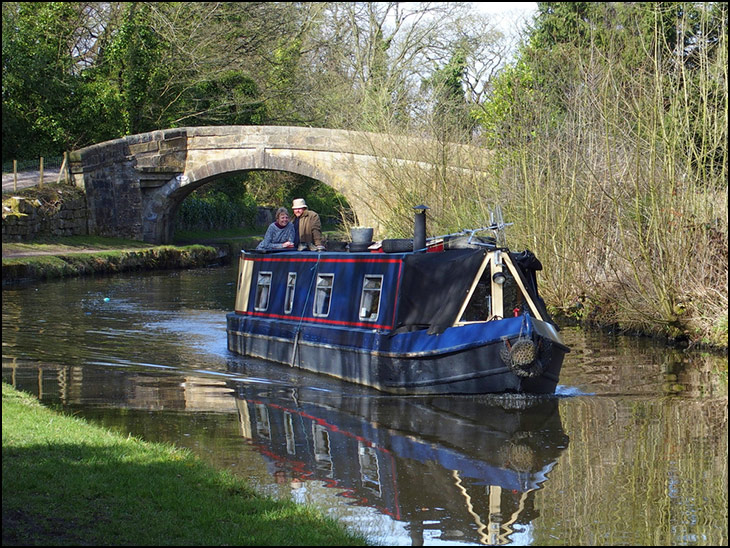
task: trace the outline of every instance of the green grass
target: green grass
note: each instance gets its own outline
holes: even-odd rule
[[[133,240],[87,236],[77,236],[42,240],[26,243],[3,243],[3,253],[8,255],[3,257],[3,283],[12,283],[16,281],[28,279],[39,280],[93,274],[105,274],[137,270],[194,268],[220,263],[222,260],[216,247],[195,244],[183,246],[157,246]]]
[[[3,249],[7,252],[51,252],[58,254],[65,252],[75,252],[84,249],[91,249],[101,251],[105,250],[126,249],[142,249],[154,247],[153,245],[146,242],[128,239],[93,236],[65,236],[67,237],[47,238],[42,238],[29,242],[3,242]]]
[[[166,445],[145,442],[133,437],[123,437],[74,417],[66,416],[43,407],[37,400],[2,383],[2,453],[3,545],[259,545],[298,545],[315,546],[366,545],[364,539],[348,532],[335,521],[310,508],[257,495],[241,478],[213,469],[186,451]]]

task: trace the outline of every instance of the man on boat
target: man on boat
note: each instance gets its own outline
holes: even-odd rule
[[[295,247],[299,250],[307,250],[325,251],[322,237],[320,217],[316,212],[309,210],[307,205],[304,199],[299,198],[293,200],[292,208],[295,216],[293,223],[295,230]]]

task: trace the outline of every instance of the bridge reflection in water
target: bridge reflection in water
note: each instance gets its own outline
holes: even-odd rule
[[[121,410],[121,425],[131,427],[134,412],[157,424],[144,426],[144,437],[153,441],[171,441],[170,429],[180,428],[180,417],[190,416],[192,422],[220,421],[191,434],[202,439],[187,439],[189,443],[205,445],[204,435],[240,437],[263,458],[272,485],[286,483],[294,486],[320,482],[348,506],[368,507],[400,523],[416,546],[429,541],[498,545],[530,541],[531,523],[540,514],[534,505],[535,492],[541,488],[568,442],[559,413],[558,397],[451,396],[408,397],[383,395],[349,389],[313,388],[311,384],[284,383],[231,374],[199,375],[169,371],[144,371],[121,368],[22,365],[3,361],[3,380],[46,401],[57,401],[92,419],[114,424],[113,409]],[[245,474],[243,461],[236,468]],[[332,504],[331,496],[323,503]]]

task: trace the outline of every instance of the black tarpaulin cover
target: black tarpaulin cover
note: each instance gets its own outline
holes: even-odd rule
[[[519,253],[511,253],[509,254],[518,271],[522,282],[533,301],[542,318],[554,325],[555,324],[548,312],[544,302],[542,298],[539,294],[537,284],[536,271],[541,271],[543,267],[541,263],[530,250],[525,250]]]
[[[454,322],[483,261],[488,250],[480,248],[454,250],[441,253],[418,253],[406,256],[404,260],[404,267],[395,330],[404,331],[428,328],[428,334],[441,333]]]

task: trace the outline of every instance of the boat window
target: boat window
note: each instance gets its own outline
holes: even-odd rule
[[[284,412],[284,428],[285,432],[287,453],[291,455],[296,455],[296,444],[294,424],[292,413],[288,412]]]
[[[323,274],[317,276],[317,280],[313,314],[316,316],[326,316],[329,314],[334,276],[333,274]]]
[[[505,268],[504,272],[506,279],[502,287],[503,289],[503,298],[504,316],[507,317],[517,316],[522,312],[525,301],[521,291],[514,277],[510,271]]]
[[[358,441],[358,455],[360,467],[360,478],[362,486],[371,490],[379,496],[382,496],[379,468],[377,454],[373,447]]]
[[[490,270],[488,267],[475,287],[468,304],[462,316],[462,321],[472,322],[473,321],[485,321],[492,315],[491,304],[491,279]]]
[[[366,275],[364,279],[359,312],[360,320],[375,321],[378,316],[383,276],[368,276]]]
[[[270,272],[260,272],[258,276],[256,293],[255,310],[263,311],[268,308],[270,294],[272,273]]]
[[[255,404],[254,411],[257,435],[267,439],[271,439],[271,426],[268,409],[264,404]]]
[[[333,477],[333,461],[328,430],[323,426],[314,422],[312,425],[312,438],[314,455],[317,469],[322,472],[328,477]]]
[[[294,295],[295,291],[297,274],[290,272],[287,279],[287,285],[285,303],[285,313],[289,314],[292,312]]]

